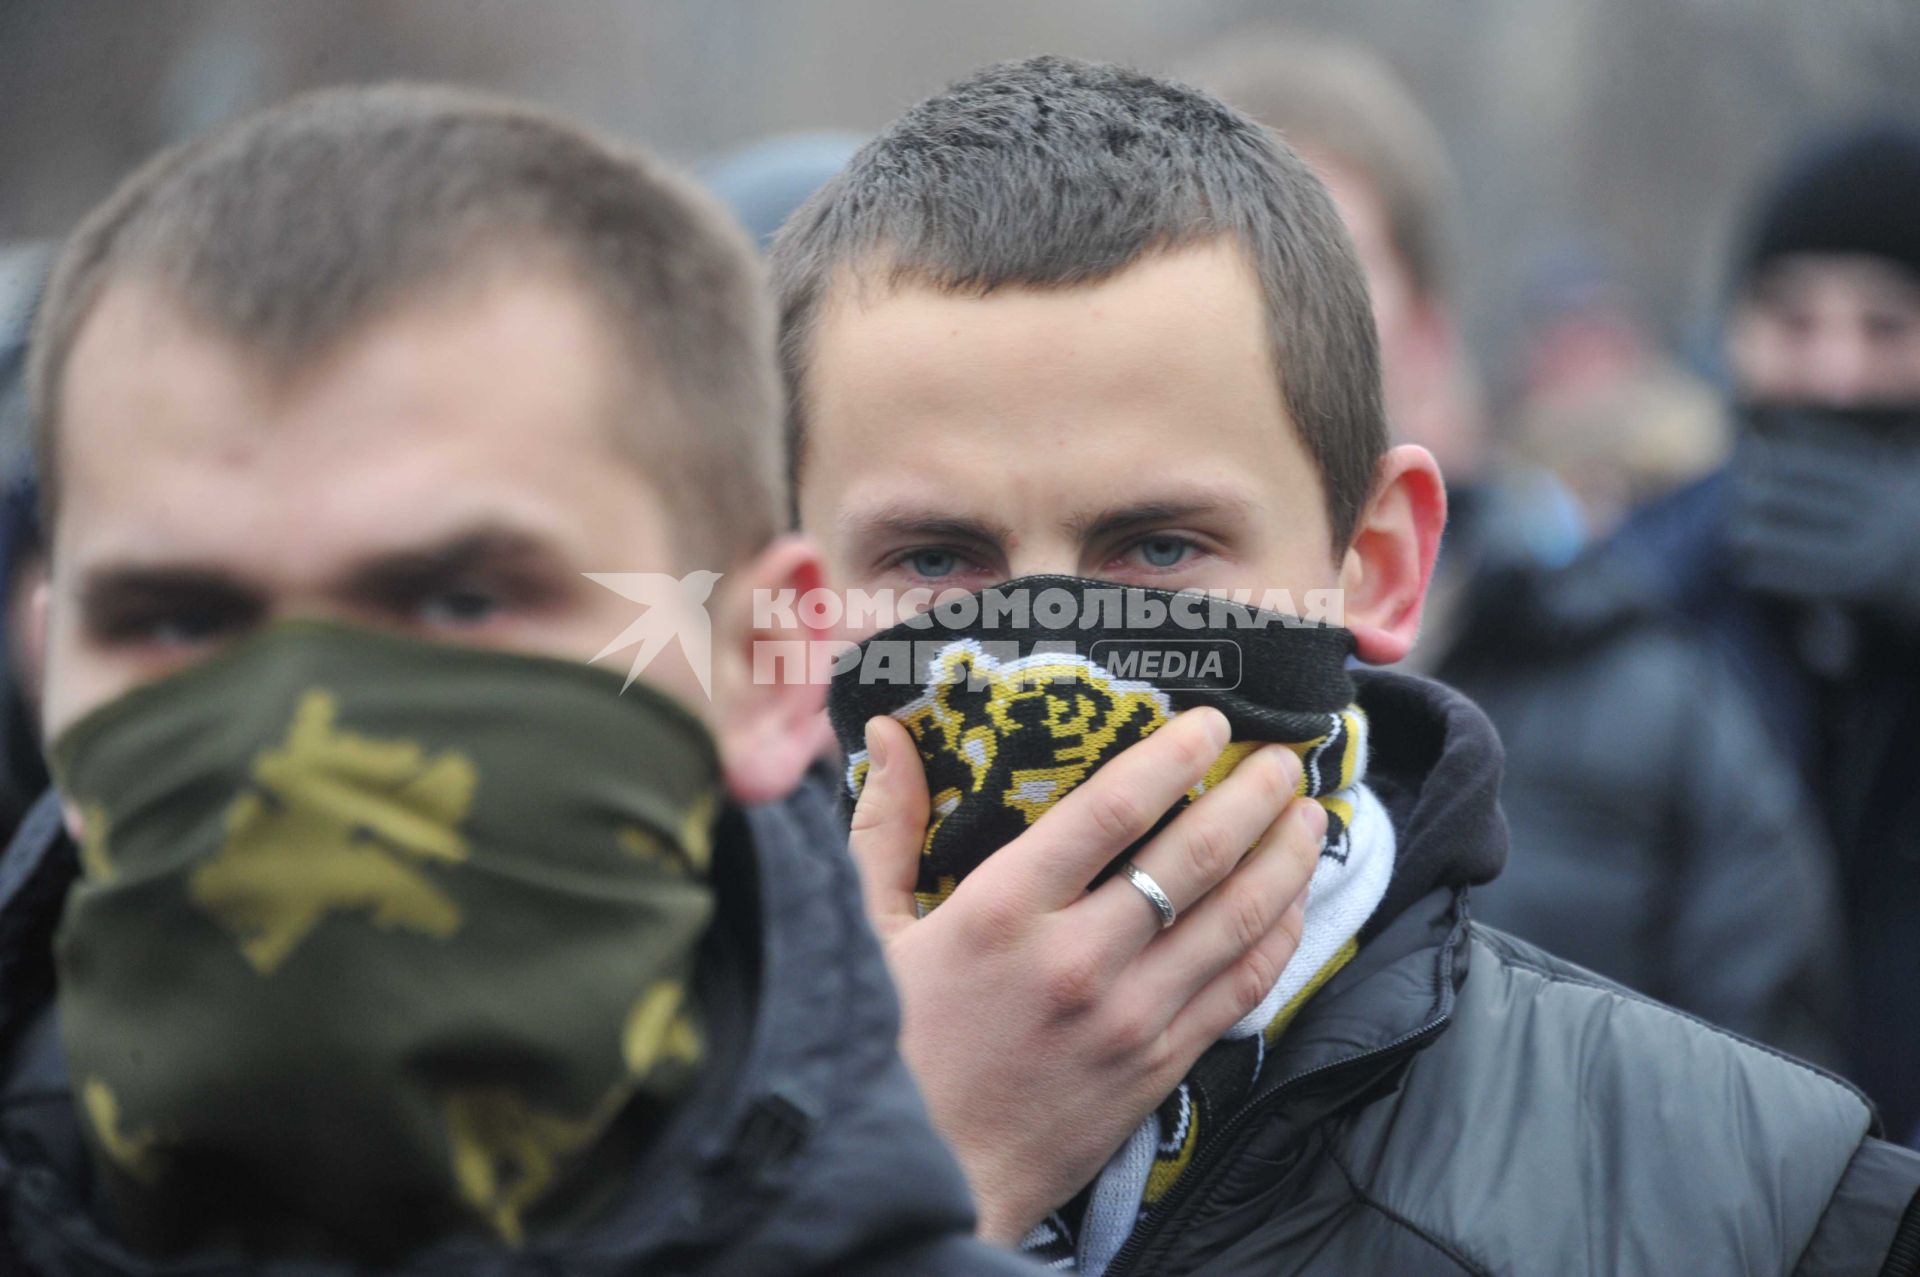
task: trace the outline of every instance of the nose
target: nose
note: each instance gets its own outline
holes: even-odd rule
[[[1082,574],[1078,548],[1070,545],[1036,546],[1022,547],[1008,557],[1010,579],[1039,575],[1055,575],[1076,576]]]
[[[1859,325],[1827,323],[1810,338],[1806,364],[1807,383],[1805,389],[1809,398],[1821,405],[1843,407],[1860,403],[1870,392],[1871,347],[1868,335]]]

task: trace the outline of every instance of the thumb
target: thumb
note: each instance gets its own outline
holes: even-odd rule
[[[869,922],[884,941],[918,918],[913,892],[929,815],[928,795],[918,751],[905,727],[892,718],[881,716],[868,721],[865,732],[870,767],[852,815],[849,848],[860,875]]]

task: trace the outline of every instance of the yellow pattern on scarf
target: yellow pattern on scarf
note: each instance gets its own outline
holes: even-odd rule
[[[1350,938],[1274,1016],[1263,1031],[1267,1047],[1274,1045],[1303,1007],[1325,984],[1358,953],[1358,938]],[[1195,1112],[1190,1118],[1180,1149],[1171,1155],[1164,1154],[1155,1161],[1142,1196],[1143,1203],[1149,1206],[1161,1200],[1188,1168],[1198,1144],[1201,1122]]]

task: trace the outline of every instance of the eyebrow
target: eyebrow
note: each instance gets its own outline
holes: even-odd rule
[[[364,602],[384,602],[412,597],[445,583],[485,572],[512,575],[529,586],[545,578],[557,584],[568,575],[564,562],[548,545],[525,531],[494,523],[479,523],[420,546],[376,553],[349,567],[326,592],[332,596]],[[78,593],[82,615],[97,621],[144,607],[192,603],[254,618],[268,611],[271,602],[267,589],[223,567],[189,563],[185,564],[112,564],[88,571]]]
[[[514,575],[524,581],[567,575],[565,566],[549,545],[521,530],[491,523],[470,526],[435,542],[418,547],[379,553],[349,568],[333,591],[343,597],[376,602],[411,598],[451,581],[487,573]]]
[[[110,629],[118,619],[159,606],[177,607],[186,602],[200,609],[253,618],[266,611],[267,599],[259,588],[222,569],[194,565],[178,566],[121,565],[89,572],[79,589],[79,610],[85,624],[94,629]]]
[[[1004,524],[986,519],[935,513],[917,505],[886,504],[871,511],[844,515],[839,521],[843,528],[857,538],[865,539],[877,537],[924,539],[938,541],[956,541],[987,545],[1004,545],[1013,538],[1012,530]]]
[[[1144,528],[1180,522],[1202,516],[1242,517],[1252,504],[1246,498],[1233,494],[1213,493],[1160,499],[1074,516],[1067,521],[1066,527],[1078,541],[1108,538]]]

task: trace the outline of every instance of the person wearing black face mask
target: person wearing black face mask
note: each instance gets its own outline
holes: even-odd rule
[[[1841,861],[1855,1002],[1850,1071],[1878,1102],[1892,1136],[1920,1143],[1920,1022],[1920,928],[1912,924],[1920,886],[1920,632],[1920,221],[1920,128],[1878,124],[1816,142],[1793,161],[1759,202],[1738,263],[1728,334],[1742,438],[1727,469],[1641,512],[1607,550],[1671,605],[1697,622],[1730,653],[1778,743],[1793,757],[1821,806]]]
[[[1497,435],[1474,390],[1472,363],[1458,330],[1463,280],[1449,252],[1452,197],[1443,139],[1390,67],[1369,50],[1327,37],[1238,32],[1196,66],[1195,74],[1306,150],[1325,177],[1356,243],[1380,333],[1385,407],[1397,436],[1433,449],[1448,479],[1449,519],[1419,642],[1403,667],[1452,685],[1488,714],[1507,749],[1500,800],[1517,850],[1503,874],[1474,893],[1476,918],[1547,946],[1560,957],[1770,1047],[1831,1068],[1840,1064],[1846,1008],[1837,885],[1820,820],[1787,763],[1759,727],[1748,697],[1710,646],[1646,600],[1627,575],[1569,559],[1594,532],[1560,483],[1527,463]],[[1618,434],[1653,428],[1616,420],[1612,450],[1625,451]]]

